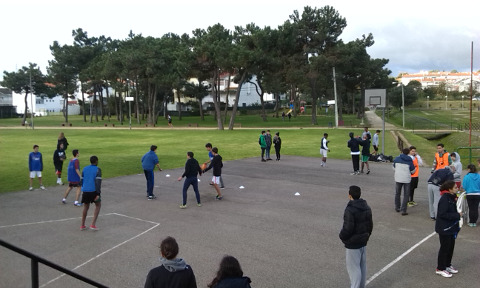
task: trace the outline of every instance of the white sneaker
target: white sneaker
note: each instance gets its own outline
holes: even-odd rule
[[[45,190],[46,189],[42,184],[40,187],[41,190]]]
[[[33,189],[33,187],[29,187],[29,191],[32,191]]]
[[[440,275],[446,278],[449,278],[453,276],[451,273],[446,270],[438,270],[437,268],[436,273],[438,275]]]
[[[459,271],[452,266],[448,266],[450,267],[446,267],[446,271],[447,271],[452,274],[454,274],[459,273],[457,272]]]

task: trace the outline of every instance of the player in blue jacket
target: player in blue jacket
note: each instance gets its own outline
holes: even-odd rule
[[[43,160],[42,155],[39,151],[39,146],[34,144],[33,148],[33,152],[30,152],[29,156],[29,160],[30,182],[29,190],[32,191],[33,189],[33,179],[38,176],[40,187],[42,190],[46,190],[42,183],[42,182]]]
[[[89,207],[91,203],[95,203],[95,209],[94,214],[90,228],[92,230],[98,230],[95,224],[99,214],[101,206],[101,189],[102,175],[101,170],[98,166],[98,156],[90,156],[90,163],[92,164],[84,168],[82,172],[82,201],[84,208],[82,214],[81,226],[81,230],[86,230],[85,222]]]

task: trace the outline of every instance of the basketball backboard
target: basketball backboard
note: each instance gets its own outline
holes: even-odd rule
[[[386,106],[386,89],[366,89],[365,92],[365,107],[370,107],[374,106],[377,108],[385,108]]]

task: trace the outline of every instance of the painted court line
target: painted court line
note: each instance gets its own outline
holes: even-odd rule
[[[161,224],[157,223],[156,225],[146,230],[141,233],[136,235],[129,239],[95,256],[83,263],[79,265],[72,269],[70,270],[74,271],[83,266],[94,260],[123,245],[141,236],[142,235],[147,233]],[[50,284],[58,280],[67,274],[61,274],[61,275],[55,278],[40,286],[41,287],[45,287]],[[150,221],[146,221],[144,222],[148,222]]]
[[[98,216],[108,216],[113,215],[127,218],[152,224],[155,225],[150,228],[130,238],[97,255],[88,260],[72,269],[70,271],[74,271],[91,262],[96,259],[131,241],[145,234],[154,229],[160,225],[160,223],[154,222],[147,220],[129,216],[127,215],[116,213],[108,213]],[[4,228],[17,227],[29,225],[43,224],[57,222],[61,222],[81,219],[81,217],[76,218],[67,218],[55,220],[49,220],[36,222],[24,223],[9,225],[0,226],[0,228]],[[41,287],[45,287],[50,284],[60,279],[67,274],[62,274],[55,278],[40,286]],[[86,218],[94,217],[90,216]]]
[[[372,281],[379,276],[384,272],[411,252],[420,245],[436,234],[436,232],[434,232],[429,235],[416,244],[399,256],[394,260],[388,264],[386,266],[376,273],[366,281],[366,285],[367,285]]]
[[[68,218],[53,220],[48,220],[36,222],[21,223],[17,224],[8,225],[0,226],[0,230],[2,228],[7,228],[24,226],[31,225],[44,224],[48,223],[61,222],[75,220],[81,219],[81,217],[78,217],[74,218]],[[116,213],[109,213],[105,214],[101,214],[98,216],[103,216],[116,215]],[[92,216],[87,216],[87,218],[90,218],[94,216]]]

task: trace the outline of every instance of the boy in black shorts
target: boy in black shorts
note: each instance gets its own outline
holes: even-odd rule
[[[101,183],[102,181],[101,170],[98,166],[98,160],[97,156],[90,156],[90,163],[92,164],[84,168],[82,172],[82,189],[83,193],[81,202],[85,205],[82,214],[81,226],[81,230],[86,230],[85,222],[88,210],[91,203],[95,203],[95,210],[90,229],[95,231],[99,229],[95,225],[99,214],[101,206]]]

